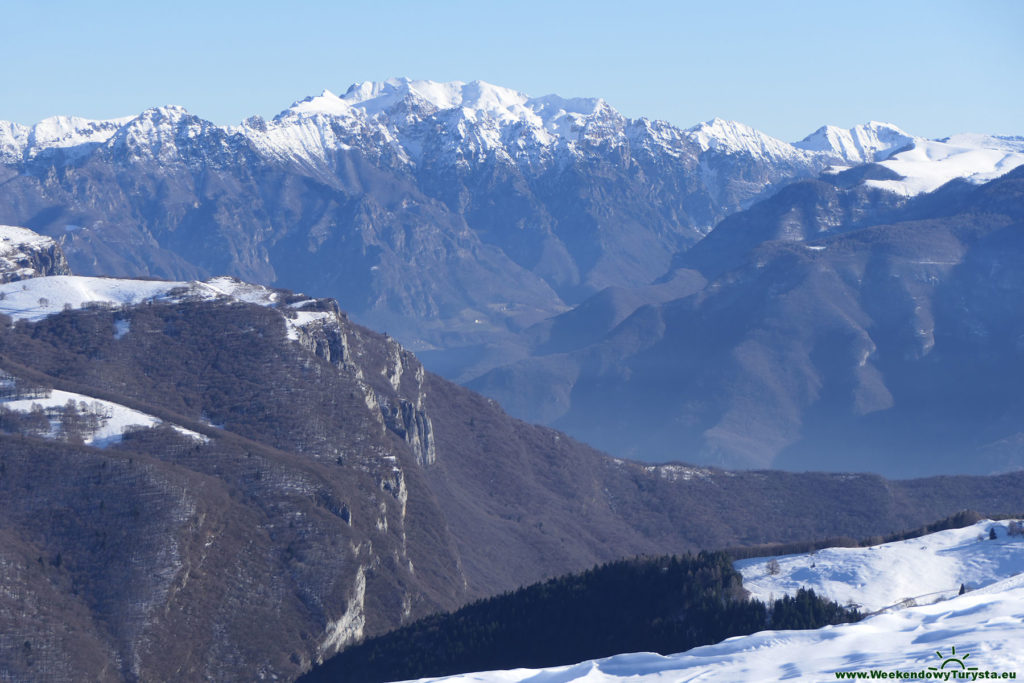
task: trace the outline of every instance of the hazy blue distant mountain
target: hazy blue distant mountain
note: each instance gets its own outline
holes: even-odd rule
[[[535,356],[496,370],[471,383],[527,418],[538,418],[618,454],[654,461],[679,458],[725,466],[874,471],[896,476],[918,476],[934,472],[998,472],[1023,467],[1020,386],[1024,380],[1021,348],[1024,326],[1024,171],[1019,169],[979,187],[960,181],[901,205],[888,194],[860,183],[844,189],[842,176],[796,183],[749,209],[725,220],[699,244],[677,258],[678,272],[700,273],[710,284],[687,296],[640,308],[607,332],[598,319],[578,326],[600,332],[600,339],[560,346],[547,341],[534,347]],[[528,405],[530,388],[548,386],[547,398]],[[577,311],[601,310],[596,303]]]

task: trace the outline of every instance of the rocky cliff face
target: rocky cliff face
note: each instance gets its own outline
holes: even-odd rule
[[[69,275],[71,271],[63,252],[54,240],[23,228],[0,225],[0,284],[33,277],[56,275]]]

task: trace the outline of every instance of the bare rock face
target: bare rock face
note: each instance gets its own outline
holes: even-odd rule
[[[0,283],[9,282],[35,277],[54,275],[71,275],[70,268],[62,250],[55,240],[24,228],[0,225]]]

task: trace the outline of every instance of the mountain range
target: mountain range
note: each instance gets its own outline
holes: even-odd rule
[[[256,116],[236,126],[217,126],[173,105],[106,122],[58,116],[31,126],[0,122],[0,222],[29,228],[58,240],[74,273],[198,281],[221,275],[336,299],[359,322],[394,335],[435,371],[495,398],[515,416],[548,424],[622,457],[736,467],[877,471],[893,476],[1007,471],[1021,466],[1019,428],[1000,400],[1018,380],[1012,296],[1020,199],[1012,170],[1024,162],[1024,139],[974,134],[929,141],[878,121],[848,129],[826,126],[791,144],[735,122],[716,119],[684,130],[662,121],[626,118],[601,99],[530,96],[486,83],[446,83],[393,79],[306,98],[267,121]]]

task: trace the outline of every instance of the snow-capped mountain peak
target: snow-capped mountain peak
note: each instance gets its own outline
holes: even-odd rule
[[[7,158],[30,159],[47,150],[56,149],[67,149],[92,144],[101,144],[110,139],[123,126],[135,117],[125,117],[106,120],[95,120],[72,116],[54,116],[42,120],[32,126],[25,126],[10,122],[0,122],[0,159]]]
[[[335,116],[343,116],[349,114],[352,108],[350,103],[326,88],[320,95],[308,97],[295,103],[277,118],[285,117],[289,114],[303,116],[308,116],[320,114],[325,114]]]
[[[107,120],[93,120],[70,116],[55,116],[43,120],[32,127],[27,139],[30,149],[36,149],[60,147],[70,147],[88,143],[102,143],[109,139],[119,128],[132,119],[132,117],[125,117]]]
[[[433,110],[466,109],[481,112],[502,120],[521,119],[529,109],[526,105],[529,99],[524,93],[481,81],[466,82],[456,81],[444,83],[426,80],[414,80],[406,78],[394,78],[381,82],[363,82],[352,85],[340,99],[371,116],[388,110],[400,103],[424,105]]]
[[[531,163],[550,156],[554,147],[571,147],[582,138],[615,138],[625,143],[624,118],[600,98],[564,98],[554,95],[532,98],[522,92],[481,81],[441,82],[396,77],[384,81],[355,83],[339,96],[328,90],[295,103],[276,117],[268,127],[263,121],[247,122],[236,129],[276,156],[318,168],[328,162],[332,149],[364,148],[365,138],[371,137],[383,142],[401,163],[418,163],[425,153],[458,165],[471,158],[482,159],[493,153],[502,160],[524,159]]]
[[[908,134],[893,124],[874,121],[847,129],[829,125],[824,126],[800,141],[792,144],[793,146],[807,151],[834,154],[848,164],[866,163],[883,159],[895,151],[914,143],[917,138]]]
[[[561,128],[565,118],[619,115],[601,98],[564,98],[554,95],[532,98],[522,92],[481,81],[464,82],[460,81],[441,82],[403,78],[394,78],[383,81],[354,83],[340,97],[329,90],[300,101],[278,116],[276,120],[319,115],[381,117],[400,125],[402,116],[410,110],[427,116],[444,112],[456,112],[465,119],[481,123],[486,122],[500,126],[523,123],[534,128],[545,128],[552,132]]]
[[[716,117],[686,130],[685,135],[700,147],[703,152],[712,151],[727,153],[748,153],[757,158],[772,159],[789,159],[805,155],[788,143],[768,135],[744,124]]]
[[[169,163],[178,157],[178,139],[180,135],[192,139],[199,139],[205,130],[217,128],[212,124],[191,114],[184,107],[176,105],[167,105],[148,109],[128,121],[114,132],[106,143],[109,147],[127,149],[133,158],[153,158]]]

